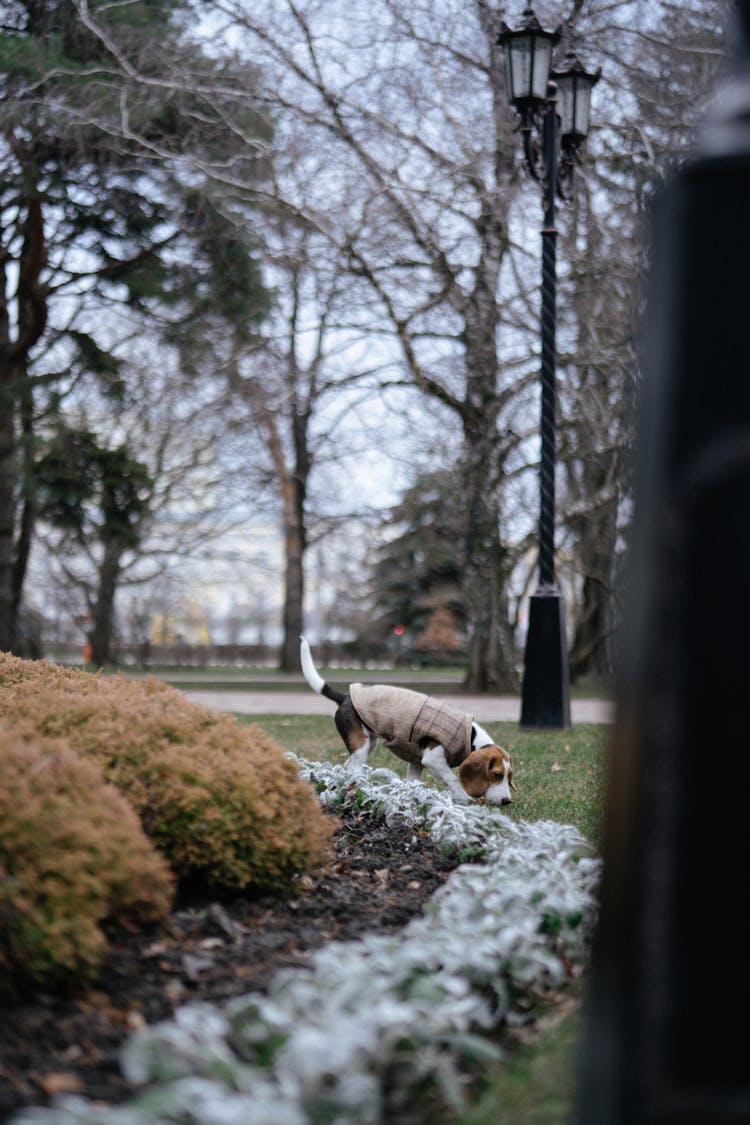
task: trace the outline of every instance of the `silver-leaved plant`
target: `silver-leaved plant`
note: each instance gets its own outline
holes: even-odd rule
[[[103,1109],[81,1097],[62,1097],[50,1108],[27,1108],[13,1119],[15,1125],[149,1125],[160,1121],[197,1125],[304,1125],[323,1120],[342,1125],[373,1125],[414,1116],[415,1106],[428,1095],[458,1110],[463,1103],[465,1062],[500,1057],[488,1034],[513,1016],[513,998],[532,986],[554,985],[585,960],[595,920],[600,863],[586,839],[573,827],[552,822],[518,823],[491,807],[457,801],[449,793],[402,780],[388,770],[299,761],[301,771],[317,789],[324,807],[357,807],[393,823],[425,831],[445,853],[475,861],[458,866],[421,915],[396,934],[328,944],[313,955],[309,967],[278,972],[266,994],[251,994],[220,1007],[202,1003],[186,1005],[171,1019],[131,1035],[121,1055],[125,1076],[145,1089],[127,1105]]]

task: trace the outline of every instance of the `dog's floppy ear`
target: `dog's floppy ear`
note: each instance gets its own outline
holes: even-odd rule
[[[459,774],[462,785],[469,795],[476,798],[484,796],[488,788],[503,778],[497,777],[493,779],[492,774],[493,768],[497,773],[497,767],[501,766],[508,779],[509,787],[515,790],[515,786],[512,779],[512,761],[510,753],[495,745],[480,748],[472,752],[459,767]]]
[[[462,785],[469,796],[478,798],[484,795],[489,785],[489,770],[491,757],[486,752],[486,748],[482,748],[472,752],[459,767],[459,775]]]
[[[516,787],[513,781],[513,764],[511,755],[506,751],[505,752],[507,755],[509,766],[508,778],[509,782],[509,788],[515,791]]]

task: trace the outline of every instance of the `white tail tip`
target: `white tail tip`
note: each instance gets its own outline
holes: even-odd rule
[[[309,645],[305,638],[301,635],[300,640],[300,658],[302,671],[305,678],[308,683],[316,692],[320,694],[326,682],[321,678],[314,665]]]

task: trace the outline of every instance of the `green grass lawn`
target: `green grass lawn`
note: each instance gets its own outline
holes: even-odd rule
[[[512,805],[505,810],[512,817],[529,821],[548,819],[574,824],[594,843],[598,843],[602,800],[602,751],[609,728],[594,724],[579,724],[564,732],[521,731],[515,723],[486,723],[487,731],[512,755],[516,788]],[[255,722],[276,738],[284,748],[310,760],[345,762],[347,754],[329,716],[263,714],[251,716],[239,716],[243,721]],[[370,758],[370,766],[386,766],[404,777],[407,765],[380,747]],[[425,771],[424,784],[433,784]]]
[[[603,801],[603,763],[610,727],[581,723],[564,732],[521,731],[515,723],[486,724],[487,731],[513,756],[516,787],[513,804],[505,810],[511,817],[528,821],[548,819],[576,825],[589,840],[598,845]],[[573,1117],[576,1063],[581,1017],[581,983],[575,981],[564,997],[541,1021],[538,1040],[514,1048],[505,1061],[488,1065],[484,1087],[475,1104],[456,1125],[569,1125]],[[274,715],[242,716],[242,721],[255,722],[276,738],[284,748],[310,760],[346,761],[346,753],[329,716]],[[386,766],[403,775],[407,766],[381,748],[370,757],[371,766]],[[428,774],[424,775],[425,784],[431,784]]]

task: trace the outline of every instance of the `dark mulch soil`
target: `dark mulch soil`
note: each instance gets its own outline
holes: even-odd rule
[[[285,901],[270,897],[184,905],[157,928],[146,933],[109,932],[112,953],[94,989],[68,1000],[39,995],[0,1014],[0,1121],[24,1104],[45,1105],[56,1092],[77,1092],[110,1104],[126,1099],[131,1091],[118,1069],[118,1050],[129,1031],[169,1016],[177,1006],[192,1000],[220,1001],[266,987],[278,968],[306,965],[311,952],[330,940],[351,940],[367,932],[394,932],[416,915],[455,865],[437,852],[426,837],[404,828],[389,828],[369,817],[346,813],[335,835],[331,860],[322,872],[301,878],[296,896]]]

